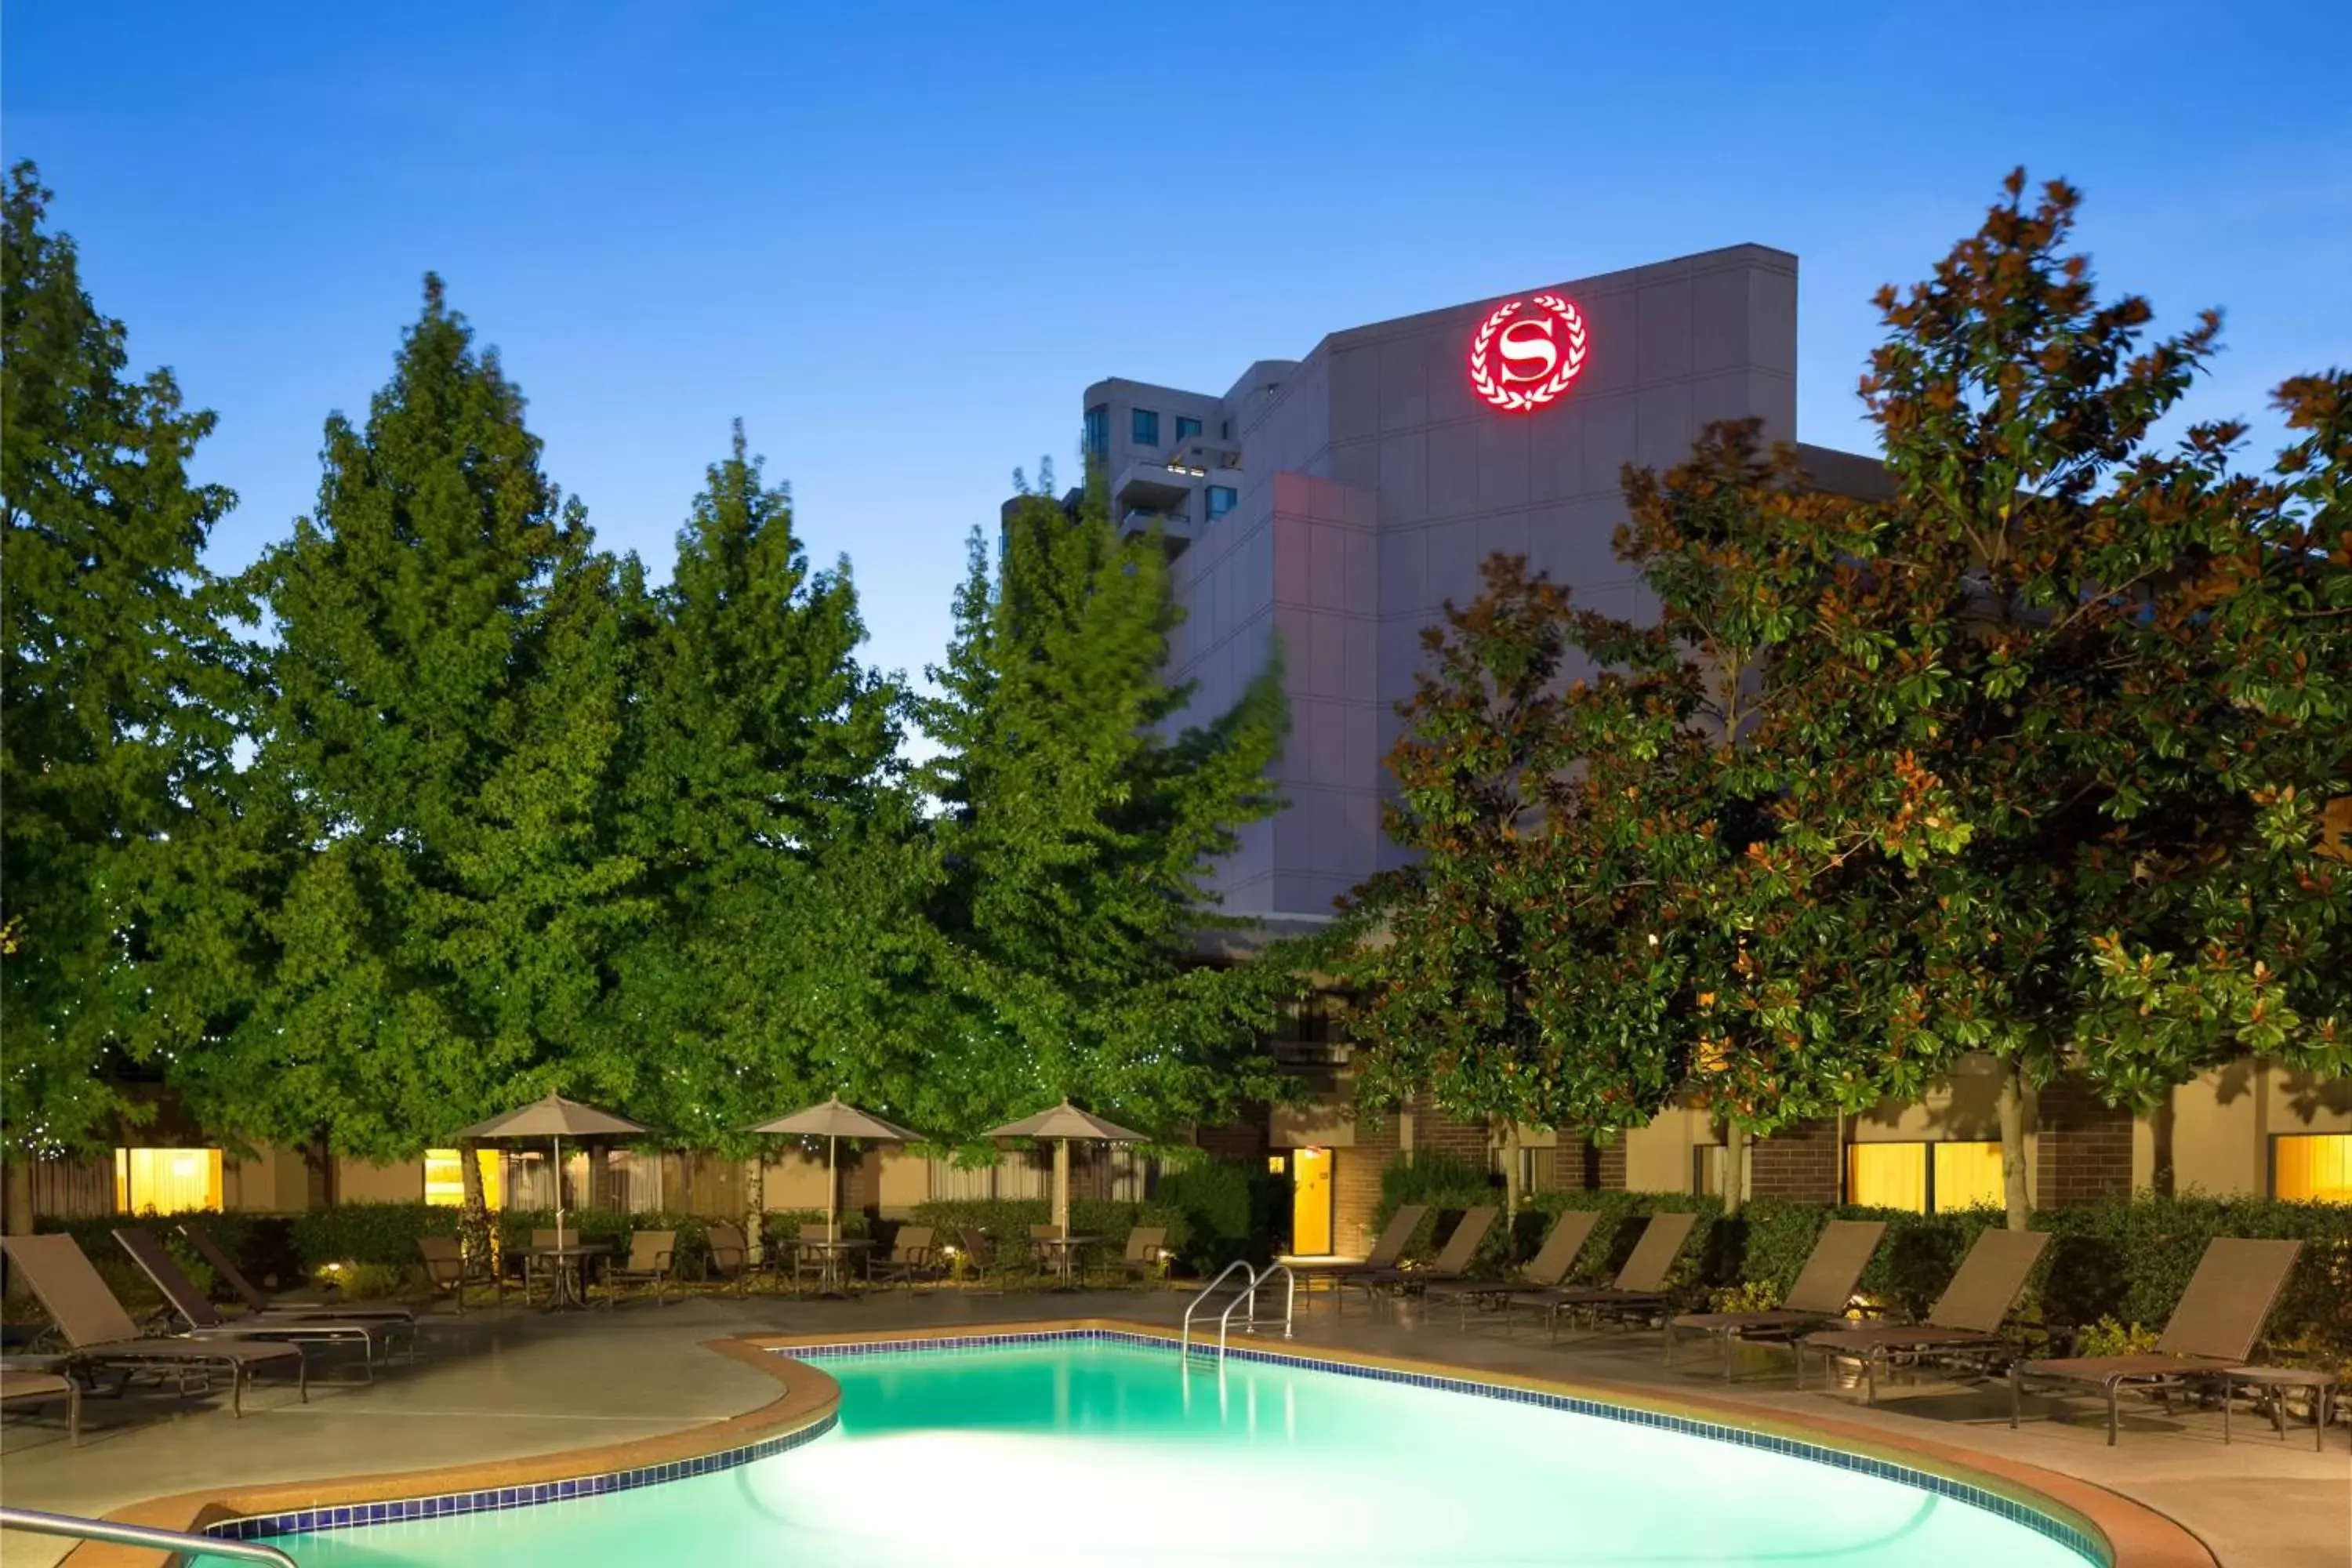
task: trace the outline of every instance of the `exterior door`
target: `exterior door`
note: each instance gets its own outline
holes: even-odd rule
[[[1333,1249],[1333,1153],[1328,1149],[1313,1148],[1294,1150],[1291,1160],[1294,1191],[1292,1248],[1295,1255],[1308,1257],[1328,1256]]]

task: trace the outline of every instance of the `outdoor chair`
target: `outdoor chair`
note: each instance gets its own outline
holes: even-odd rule
[[[342,1320],[414,1321],[414,1309],[400,1303],[348,1303],[305,1298],[270,1298],[256,1288],[217,1240],[201,1224],[184,1223],[177,1228],[222,1283],[226,1284],[250,1311],[292,1316],[329,1317]]]
[[[838,1232],[820,1224],[802,1226],[791,1243],[789,1269],[792,1287],[796,1291],[810,1287],[812,1282],[820,1285],[831,1275],[838,1275],[841,1267],[836,1260],[829,1258],[824,1249],[801,1245],[802,1237],[830,1242],[839,1239]]]
[[[1946,1289],[1919,1325],[1855,1324],[1808,1334],[1797,1345],[1797,1384],[1803,1387],[1805,1353],[1809,1348],[1830,1359],[1853,1359],[1864,1366],[1867,1404],[1875,1405],[1878,1378],[1894,1360],[1980,1363],[2003,1353],[2007,1345],[2000,1331],[2050,1241],[2049,1234],[1990,1226],[1980,1232]]]
[[[878,1285],[900,1284],[911,1289],[919,1279],[936,1279],[940,1270],[934,1245],[935,1228],[929,1226],[908,1224],[899,1226],[888,1253],[869,1252],[866,1258],[868,1281]]]
[[[152,1232],[137,1226],[114,1229],[115,1241],[162,1293],[172,1314],[184,1322],[189,1337],[239,1339],[300,1343],[332,1343],[355,1346],[362,1352],[366,1381],[373,1382],[378,1352],[389,1352],[396,1337],[405,1333],[408,1360],[415,1361],[415,1330],[414,1322],[389,1319],[368,1321],[301,1316],[282,1317],[264,1311],[232,1321],[223,1317]]]
[[[1125,1247],[1114,1264],[1122,1281],[1130,1283],[1155,1278],[1161,1272],[1166,1241],[1166,1227],[1137,1226],[1130,1229]]]
[[[1884,1221],[1832,1220],[1824,1227],[1780,1308],[1766,1310],[1685,1313],[1669,1318],[1664,1332],[1664,1359],[1671,1364],[1677,1331],[1696,1331],[1717,1338],[1722,1347],[1723,1376],[1727,1383],[1733,1375],[1735,1343],[1753,1339],[1789,1342],[1801,1333],[1843,1317],[1851,1305],[1860,1277],[1880,1243],[1886,1227]]]
[[[1047,1244],[1061,1237],[1061,1228],[1050,1223],[1031,1224],[1028,1227],[1029,1245],[1027,1257],[1031,1271],[1042,1276],[1052,1272],[1055,1268],[1054,1251]]]
[[[184,1393],[187,1378],[226,1375],[229,1379],[233,1414],[241,1418],[243,1391],[253,1373],[265,1367],[289,1369],[297,1379],[299,1396],[307,1404],[307,1364],[301,1346],[291,1343],[144,1336],[69,1235],[0,1237],[0,1247],[23,1275],[68,1346],[68,1369],[114,1369],[131,1376],[145,1373],[176,1376]]]
[[[1381,1232],[1368,1256],[1360,1262],[1326,1265],[1295,1265],[1295,1269],[1303,1282],[1312,1285],[1319,1283],[1334,1290],[1348,1279],[1391,1271],[1430,1208],[1427,1205],[1410,1204],[1399,1205]]]
[[[1391,1268],[1348,1276],[1339,1281],[1340,1295],[1334,1308],[1343,1310],[1347,1289],[1363,1289],[1369,1302],[1376,1304],[1382,1293],[1402,1294],[1423,1290],[1429,1284],[1458,1280],[1468,1272],[1477,1250],[1500,1213],[1496,1207],[1481,1205],[1465,1211],[1428,1269]]]
[[[663,1291],[673,1271],[677,1234],[675,1230],[636,1230],[632,1232],[629,1252],[620,1265],[607,1269],[605,1276],[607,1308],[616,1308],[623,1286],[650,1286],[656,1307],[663,1304]]]
[[[1697,1216],[1690,1213],[1653,1214],[1611,1287],[1564,1287],[1555,1290],[1527,1293],[1531,1302],[1543,1308],[1549,1332],[1556,1336],[1560,1317],[1579,1313],[1594,1321],[1645,1316],[1667,1305],[1666,1282],[1695,1226]]]
[[[1560,1287],[1601,1217],[1596,1210],[1572,1210],[1560,1213],[1535,1257],[1521,1266],[1517,1278],[1490,1281],[1437,1282],[1425,1291],[1425,1300],[1455,1300],[1460,1309],[1460,1327],[1466,1331],[1470,1309],[1475,1302],[1505,1308],[1515,1296],[1549,1291]],[[1510,1318],[1507,1312],[1504,1319],[1507,1330]]]
[[[958,1232],[958,1243],[966,1277],[961,1283],[968,1293],[1003,1294],[1007,1278],[1020,1267],[1017,1261],[1009,1262],[992,1238],[983,1231],[962,1226]]]
[[[486,1258],[467,1262],[460,1237],[452,1236],[423,1236],[416,1238],[416,1245],[428,1281],[436,1291],[446,1291],[452,1296],[457,1313],[465,1310],[465,1289],[470,1286],[486,1286],[493,1289],[496,1303],[502,1308],[507,1278],[497,1263]]]
[[[81,1386],[70,1377],[53,1373],[0,1367],[0,1405],[46,1404],[62,1400],[67,1404],[67,1426],[69,1446],[79,1447],[79,1437]]]
[[[2218,1238],[2210,1242],[2152,1353],[2012,1362],[2011,1368],[2011,1426],[2019,1424],[2023,1393],[2029,1381],[2098,1385],[2106,1396],[2106,1444],[2117,1441],[2119,1393],[2126,1385],[2164,1391],[2245,1364],[2301,1250],[2301,1241]]]
[[[756,1268],[741,1227],[731,1222],[710,1222],[706,1226],[707,1254],[706,1273],[734,1280],[738,1296],[747,1293],[750,1279]]]

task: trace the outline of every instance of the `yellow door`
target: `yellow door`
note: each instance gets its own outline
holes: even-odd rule
[[[1333,1226],[1332,1152],[1327,1149],[1301,1149],[1294,1152],[1292,1162],[1294,1180],[1293,1253],[1302,1256],[1323,1256],[1331,1253]]]

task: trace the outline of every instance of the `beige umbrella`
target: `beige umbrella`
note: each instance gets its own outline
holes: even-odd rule
[[[1055,1142],[1054,1185],[1052,1221],[1064,1237],[1068,1237],[1068,1146],[1071,1142],[1139,1142],[1148,1141],[1146,1134],[1125,1129],[1079,1109],[1066,1099],[1057,1107],[990,1131],[987,1137],[1049,1139]]]
[[[838,1193],[835,1173],[836,1148],[839,1138],[903,1142],[919,1142],[919,1134],[841,1100],[836,1093],[825,1102],[747,1130],[753,1133],[824,1137],[827,1142],[827,1172],[828,1179],[827,1238],[838,1240]]]
[[[635,1121],[551,1093],[543,1099],[460,1131],[456,1139],[519,1142],[547,1138],[552,1140],[554,1159],[557,1247],[562,1249],[565,1245],[562,1142],[566,1136],[577,1141],[625,1139],[646,1134],[651,1130]]]

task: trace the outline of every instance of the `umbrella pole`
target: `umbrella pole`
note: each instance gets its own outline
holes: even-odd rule
[[[556,1243],[560,1254],[565,1244],[563,1173],[560,1133],[553,1135],[553,1167],[556,1217]],[[559,1255],[558,1267],[562,1268],[562,1260]]]
[[[838,1193],[836,1165],[837,1136],[828,1135],[828,1200],[826,1241],[838,1240]]]
[[[1054,1172],[1055,1187],[1053,1220],[1061,1237],[1066,1239],[1068,1233],[1069,1140],[1056,1138],[1055,1145]]]

